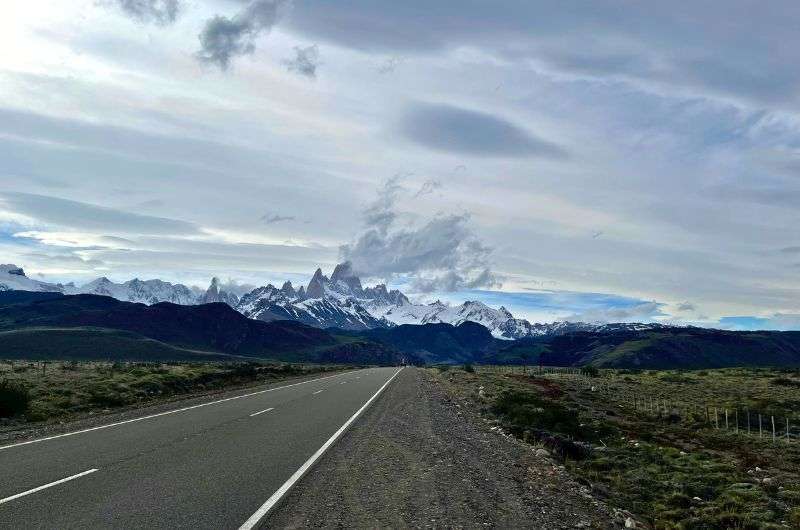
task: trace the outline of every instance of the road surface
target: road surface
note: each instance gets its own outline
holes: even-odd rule
[[[288,489],[381,392],[398,372],[399,368],[374,368],[324,377],[287,385],[280,385],[250,393],[84,431],[0,447],[0,528],[247,528],[257,525]]]

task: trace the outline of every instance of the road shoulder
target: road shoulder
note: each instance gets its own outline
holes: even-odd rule
[[[530,446],[498,434],[448,395],[441,386],[422,370],[408,369],[403,371],[364,415],[262,522],[264,528],[422,527],[609,528],[611,518],[604,505],[571,479],[548,458],[537,456]]]

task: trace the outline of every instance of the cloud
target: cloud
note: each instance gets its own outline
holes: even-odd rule
[[[319,51],[316,44],[304,48],[297,46],[293,48],[295,52],[295,57],[290,60],[285,60],[284,63],[289,71],[311,79],[316,79],[316,75],[317,69],[320,63],[319,58]]]
[[[418,198],[422,196],[430,194],[442,188],[442,184],[441,181],[434,179],[430,179],[425,181],[418,191],[415,193],[414,198]]]
[[[266,224],[271,224],[286,221],[292,221],[296,220],[296,216],[283,216],[276,214],[265,214],[259,219]]]
[[[779,249],[781,250],[779,251],[784,254],[788,254],[792,255],[796,254],[800,254],[800,246],[790,246]]]
[[[197,226],[189,222],[128,212],[81,202],[41,195],[14,192],[0,193],[0,211],[4,210],[10,213],[20,214],[42,223],[92,232],[161,235],[197,235],[201,233]]]
[[[475,156],[512,156],[516,157],[535,156],[554,158],[563,158],[567,154],[555,144],[537,138],[518,126],[501,118],[485,113],[443,104],[416,103],[410,106],[402,117],[399,128],[402,135],[416,143],[435,150],[467,154]]]
[[[515,62],[516,74],[531,67],[573,77],[629,83],[645,89],[661,83],[663,92],[674,93],[675,88],[711,97],[731,95],[759,103],[783,103],[796,106],[800,78],[791,49],[797,41],[796,26],[800,10],[793,0],[775,0],[766,8],[754,10],[752,0],[714,0],[696,2],[678,11],[669,2],[658,5],[606,2],[596,8],[575,10],[569,3],[540,0],[460,3],[458,9],[434,8],[424,0],[389,1],[367,0],[347,0],[342,2],[300,1],[289,23],[292,29],[307,36],[364,52],[388,54],[434,54],[467,46]],[[740,38],[744,32],[760,36],[756,41]]]
[[[252,54],[256,50],[255,42],[258,36],[263,33],[268,33],[280,19],[290,4],[289,0],[252,0],[241,11],[231,18],[219,15],[208,20],[198,38],[201,44],[201,50],[195,55],[201,62],[217,66],[225,71],[234,57]]]
[[[257,287],[256,285],[247,283],[241,283],[233,278],[228,278],[225,282],[221,282],[219,286],[221,290],[234,294],[239,297],[245,294],[250,292]]]
[[[152,23],[163,26],[171,24],[175,22],[183,8],[183,3],[179,0],[108,0],[104,3],[114,6],[136,21],[143,23]]]
[[[666,316],[662,309],[665,304],[654,301],[640,302],[630,306],[624,307],[597,308],[588,310],[568,316],[562,320],[575,322],[579,321],[586,322],[634,322],[651,320],[655,317]]]
[[[737,316],[723,317],[719,319],[720,327],[725,329],[740,330],[766,330],[787,331],[800,330],[800,314],[792,313],[777,313],[767,317],[745,316]]]
[[[677,310],[683,312],[692,312],[696,311],[696,306],[689,302],[687,301],[682,303],[677,306]]]
[[[412,288],[418,292],[447,291],[495,286],[500,285],[490,267],[491,249],[482,243],[470,227],[470,217],[468,213],[461,214],[439,215],[417,226],[398,228],[397,201],[405,191],[400,182],[401,176],[395,176],[387,181],[378,193],[377,199],[364,210],[364,230],[354,242],[339,249],[341,257],[351,262],[355,271],[362,275],[389,279],[399,276],[412,277]]]

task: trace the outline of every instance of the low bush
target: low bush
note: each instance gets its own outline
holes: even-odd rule
[[[0,383],[0,418],[6,418],[24,414],[28,409],[30,401],[30,394],[27,388],[19,383],[3,379]]]

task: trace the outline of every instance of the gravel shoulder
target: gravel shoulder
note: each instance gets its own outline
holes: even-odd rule
[[[383,394],[295,487],[262,523],[263,528],[368,528],[382,527],[405,528],[438,527],[559,528],[613,528],[612,517],[606,507],[570,478],[546,455],[539,455],[529,446],[491,430],[487,424],[452,398],[433,377],[423,370],[411,368],[403,370]]]

